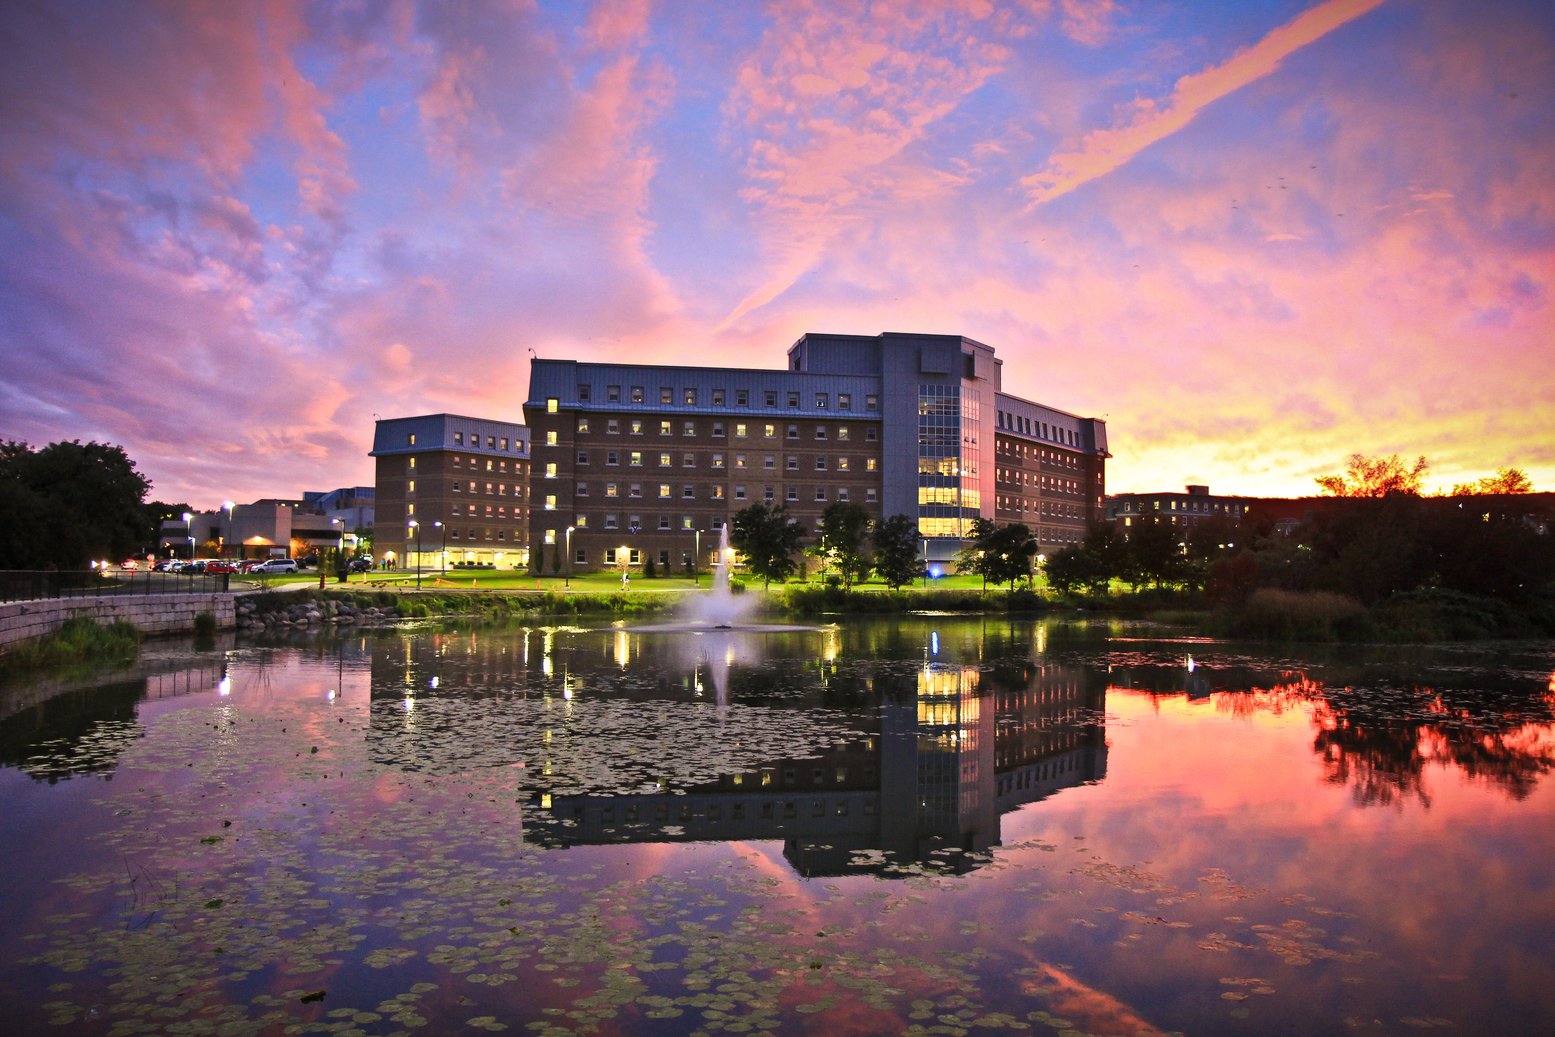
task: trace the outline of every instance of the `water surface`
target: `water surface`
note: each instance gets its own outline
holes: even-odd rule
[[[159,649],[134,670],[81,690],[9,688],[0,729],[0,840],[9,879],[0,907],[0,1004],[24,1033],[426,1033],[456,1030],[677,1034],[693,1032],[1228,1034],[1555,1033],[1555,726],[1555,643],[1281,652],[1165,636],[1146,627],[915,618],[766,633],[420,627],[205,651]]]

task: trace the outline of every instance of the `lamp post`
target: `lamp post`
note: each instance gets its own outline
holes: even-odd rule
[[[921,538],[923,553],[923,566],[922,573],[923,587],[927,589],[928,569],[928,541],[927,537]]]
[[[195,542],[191,524],[192,516],[190,512],[185,512],[181,515],[186,526],[186,536],[189,542],[190,560],[194,560],[194,546]]]
[[[418,520],[410,519],[407,524],[407,531],[415,530],[416,542],[417,549],[416,556],[416,585],[419,590],[421,583],[421,528]],[[408,544],[409,535],[407,536],[407,548]]]
[[[343,520],[337,517],[331,517],[329,520],[331,525],[340,525],[341,528],[337,542],[337,553],[335,561],[337,570],[343,573],[345,569],[343,554]],[[319,590],[325,589],[326,583],[326,569],[323,556],[320,549],[319,568]]]
[[[441,521],[434,521],[434,527],[442,530],[442,539],[440,553],[440,577],[446,577],[446,551],[447,529],[446,525]]]
[[[701,529],[694,530],[695,542],[694,552],[692,557],[693,569],[694,585],[699,586],[699,566],[700,544],[700,537]]]
[[[223,502],[222,508],[226,513],[227,519],[222,531],[218,533],[218,557],[225,558],[224,547],[225,532],[231,532],[232,515],[235,503],[229,500]]]
[[[629,582],[630,559],[629,554],[630,550],[628,545],[623,544],[618,550],[618,559],[620,563],[622,574],[622,583],[623,591],[627,586]]]
[[[564,576],[564,588],[570,588],[570,573],[573,566],[573,558],[570,547],[570,539],[575,527],[573,526],[568,526],[565,531],[564,539],[567,558]]]

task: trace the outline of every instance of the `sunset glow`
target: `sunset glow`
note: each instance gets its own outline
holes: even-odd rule
[[[268,4],[12,3],[0,10],[0,336],[0,440],[119,443],[153,482],[152,497],[201,507],[370,483],[373,418],[444,412],[520,421],[530,358],[775,368],[803,332],[966,334],[999,351],[1005,391],[1109,422],[1108,491],[1162,491],[1202,482],[1221,494],[1306,495],[1353,452],[1428,457],[1430,491],[1519,466],[1539,490],[1555,489],[1555,6],[1532,2],[1357,0],[1165,5],[987,0],[935,3],[321,3],[281,0]]]

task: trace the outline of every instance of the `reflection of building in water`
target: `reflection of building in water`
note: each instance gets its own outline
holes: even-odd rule
[[[910,678],[899,668],[866,671],[852,736],[836,741],[819,756],[772,760],[689,787],[640,794],[559,794],[540,785],[525,829],[553,846],[646,841],[784,840],[785,853],[801,873],[818,874],[877,868],[884,860],[917,861],[951,850],[950,868],[975,865],[954,851],[981,851],[999,843],[1000,813],[1105,775],[1106,749],[1101,720],[1104,690],[1087,686],[1080,670],[1025,662],[993,669],[925,661]],[[553,635],[533,631],[516,641],[464,632],[433,641],[411,639],[374,648],[373,696],[379,700],[425,695],[569,700],[574,695],[667,699],[699,697],[701,671],[682,661],[684,680],[657,671],[639,638],[619,632],[577,640],[578,650],[558,648]],[[432,747],[403,740],[410,713],[392,709],[373,712],[374,757],[385,763],[424,770]],[[803,708],[834,691],[824,665],[807,671]],[[736,684],[743,694],[760,688],[761,663],[743,673],[735,660]],[[623,654],[634,662],[629,682],[606,684]],[[539,741],[581,735],[547,727]],[[484,736],[477,728],[456,733],[460,745]],[[522,759],[523,749],[514,745],[512,763]]]

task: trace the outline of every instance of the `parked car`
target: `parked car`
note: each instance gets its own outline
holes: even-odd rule
[[[207,574],[229,574],[237,572],[237,567],[230,563],[222,560],[213,560],[206,563],[203,571]]]
[[[296,561],[290,558],[282,559],[277,558],[265,561],[254,567],[253,572],[264,574],[283,573],[294,573],[299,571],[299,567]]]
[[[154,563],[152,567],[154,571],[161,572],[175,572],[181,563],[175,559],[163,559]]]
[[[348,570],[351,572],[367,572],[372,570],[374,564],[371,557],[363,556],[351,558],[348,564]]]
[[[249,573],[263,563],[263,559],[245,559],[240,562],[237,567],[240,572],[245,573]]]

